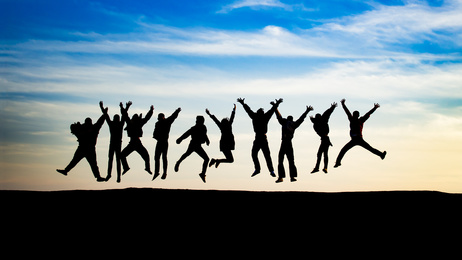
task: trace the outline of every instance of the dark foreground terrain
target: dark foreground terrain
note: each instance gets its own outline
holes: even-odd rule
[[[419,252],[444,238],[460,237],[462,218],[462,194],[452,194],[429,191],[352,192],[330,193],[304,192],[267,192],[196,190],[171,190],[143,188],[130,188],[117,190],[88,190],[43,192],[27,191],[0,191],[3,206],[1,211],[4,230],[3,235],[20,241],[32,235],[39,237],[35,241],[48,244],[52,247],[78,240],[80,245],[92,248],[109,243],[112,247],[129,243],[153,243],[160,240],[159,245],[191,244],[195,249],[220,244],[239,249],[257,244],[265,247],[265,255],[283,244],[288,245],[285,250],[295,245],[308,247],[315,241],[325,246],[334,242],[355,247],[374,246],[400,248],[414,244],[420,247]],[[424,246],[416,240],[425,242]]]
[[[52,191],[48,192],[34,191],[0,191],[4,214],[20,217],[60,216],[56,220],[68,219],[74,217],[92,217],[96,220],[141,217],[140,221],[157,220],[165,222],[171,222],[176,219],[200,219],[204,221],[227,220],[240,220],[249,222],[270,220],[275,224],[279,222],[295,224],[312,220],[331,221],[387,219],[388,221],[409,220],[413,218],[427,219],[432,218],[439,219],[444,218],[449,219],[460,214],[462,203],[462,194],[453,194],[431,191],[397,191],[375,192],[350,192],[330,193],[308,192],[261,192],[239,191],[195,190],[179,190],[140,188],[127,188],[129,189],[98,190]]]

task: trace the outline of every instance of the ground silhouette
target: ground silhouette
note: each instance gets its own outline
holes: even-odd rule
[[[313,255],[320,251],[329,256],[334,252],[343,255],[387,255],[414,256],[429,253],[427,248],[436,250],[441,254],[441,245],[451,237],[453,249],[458,241],[452,235],[457,234],[460,223],[459,207],[462,203],[462,194],[452,194],[430,191],[352,192],[329,193],[307,192],[272,192],[193,190],[177,190],[142,188],[129,188],[113,190],[88,190],[43,192],[33,191],[1,191],[4,229],[3,235],[6,239],[5,249],[27,246],[27,250],[55,248],[72,250],[72,254],[82,253],[95,255],[93,244],[106,256],[127,251],[131,254],[142,247],[154,252],[167,252],[171,255],[198,253],[203,256],[220,249],[228,255],[246,254],[263,257],[284,254],[307,253],[307,247]],[[265,245],[256,246],[256,241]],[[279,252],[278,247],[286,248]],[[300,239],[288,239],[296,236]]]

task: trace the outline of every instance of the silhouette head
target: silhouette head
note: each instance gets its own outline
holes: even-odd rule
[[[315,119],[319,120],[320,118],[321,120],[322,115],[318,113],[315,115]]]
[[[197,116],[196,119],[196,124],[199,125],[203,125],[205,121],[204,117],[202,116]]]
[[[293,122],[293,116],[288,116],[287,119],[289,122]]]
[[[132,120],[138,120],[139,119],[139,115],[138,114],[134,114],[132,117]]]
[[[165,119],[165,115],[163,113],[159,113],[158,116],[158,120],[164,120]]]
[[[260,116],[264,115],[264,110],[265,109],[261,108],[259,109],[258,109],[256,113],[258,113],[256,114]]]
[[[224,118],[221,120],[221,124],[224,125],[229,125],[229,118]]]
[[[360,114],[358,111],[354,111],[353,114],[353,118],[359,118]]]
[[[120,122],[120,116],[116,114],[113,116],[113,121],[116,122]]]
[[[85,123],[83,124],[88,125],[92,125],[92,119],[88,117],[85,119]]]

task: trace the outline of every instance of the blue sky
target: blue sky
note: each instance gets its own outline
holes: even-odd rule
[[[274,0],[194,1],[0,1],[0,144],[0,163],[3,169],[0,175],[0,189],[43,189],[104,188],[135,186],[174,188],[318,190],[323,191],[411,189],[432,189],[460,193],[462,187],[460,155],[462,151],[456,144],[462,140],[462,87],[461,41],[462,33],[462,1],[284,1]],[[389,150],[389,158],[381,161],[359,149],[351,151],[345,159],[350,162],[326,175],[310,175],[319,141],[307,120],[297,132],[296,159],[300,174],[299,182],[276,185],[270,177],[249,178],[252,168],[250,153],[252,132],[250,120],[239,105],[234,129],[238,146],[235,152],[236,163],[211,170],[207,187],[196,181],[196,174],[181,172],[162,182],[154,182],[136,170],[118,186],[114,183],[94,184],[87,163],[82,161],[69,177],[59,176],[54,169],[64,167],[71,158],[76,147],[75,137],[69,133],[69,124],[99,115],[98,101],[103,99],[111,114],[117,113],[117,102],[133,100],[133,112],[145,113],[152,103],[158,112],[168,113],[181,106],[183,111],[172,129],[172,140],[193,125],[195,115],[204,113],[206,106],[219,117],[228,116],[237,97],[244,97],[252,108],[269,107],[268,102],[282,96],[281,114],[300,115],[306,105],[312,105],[317,113],[327,109],[332,102],[345,98],[350,108],[365,113],[378,101],[382,106],[365,125],[366,140],[380,150]],[[335,145],[330,151],[331,167],[339,150],[348,140],[348,123],[341,108],[337,108],[331,119],[331,137]],[[99,166],[104,176],[107,161],[108,129],[104,125],[97,145]],[[279,145],[280,127],[274,118],[270,124],[269,136],[273,160],[276,167]],[[211,158],[221,156],[218,148],[219,132],[211,120],[206,124],[213,142],[207,150]],[[145,127],[143,141],[152,154],[155,144],[151,137],[155,121],[154,117]],[[171,166],[186,148],[182,145],[174,145],[169,154]],[[199,158],[192,157],[186,162],[193,170],[201,165]],[[136,165],[142,165],[136,154],[128,158]]]

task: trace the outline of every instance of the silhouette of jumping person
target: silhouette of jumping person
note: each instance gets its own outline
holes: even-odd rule
[[[101,128],[104,123],[105,118],[107,114],[107,108],[101,112],[103,112],[103,114],[94,125],[91,118],[86,118],[84,124],[80,124],[80,122],[75,123],[70,126],[71,133],[77,137],[79,144],[70,163],[63,169],[57,169],[57,172],[67,176],[68,172],[72,169],[85,157],[91,168],[93,174],[97,181],[102,182],[106,180],[100,176],[99,169],[97,165],[96,148],[97,139],[99,132]]]
[[[203,116],[196,116],[196,124],[192,127],[176,140],[176,143],[179,144],[185,139],[191,136],[191,140],[187,149],[187,150],[180,158],[176,163],[174,170],[178,173],[181,162],[194,152],[196,152],[204,161],[202,167],[202,171],[199,175],[203,182],[206,183],[206,174],[207,166],[209,162],[209,158],[205,151],[201,146],[204,142],[209,146],[210,142],[207,135],[207,129],[204,124],[205,120]]]
[[[168,146],[168,142],[171,126],[177,117],[181,110],[181,108],[179,108],[169,117],[167,119],[163,113],[158,113],[158,121],[156,122],[153,134],[153,138],[157,140],[155,151],[154,159],[155,163],[155,171],[152,181],[160,175],[159,170],[160,172],[160,158],[162,155],[163,167],[163,174],[161,179],[165,180],[167,176],[167,170],[168,162],[167,158]]]
[[[278,99],[275,103],[271,101],[272,107],[269,111],[265,113],[263,108],[258,109],[257,112],[253,112],[248,105],[244,103],[245,99],[239,98],[236,100],[241,103],[247,113],[252,120],[255,136],[251,153],[254,164],[255,170],[251,177],[252,177],[260,173],[261,167],[258,158],[258,152],[262,149],[266,161],[269,172],[272,177],[276,177],[273,166],[266,134],[268,129],[268,124],[273,114],[276,110],[279,104],[283,102],[283,99]]]
[[[149,120],[153,114],[154,107],[151,105],[150,109],[144,119],[141,114],[134,114],[130,120],[128,114],[128,110],[132,103],[131,101],[126,103],[126,108],[124,108],[122,102],[120,104],[122,118],[127,124],[126,128],[127,134],[130,138],[129,144],[122,150],[121,155],[121,160],[124,170],[122,174],[123,175],[130,170],[126,157],[134,151],[138,152],[145,162],[145,171],[152,175],[150,168],[150,160],[148,152],[141,142],[140,138],[143,134],[142,128]]]
[[[289,164],[289,171],[291,182],[295,182],[297,175],[297,169],[295,165],[294,158],[294,154],[292,142],[294,135],[295,130],[302,124],[309,111],[313,110],[312,106],[307,106],[306,111],[302,114],[298,120],[294,122],[292,116],[288,116],[287,118],[283,118],[278,110],[276,108],[276,116],[278,120],[282,127],[281,129],[282,131],[281,146],[279,151],[278,160],[278,174],[279,178],[275,181],[278,183],[283,182],[283,180],[286,176],[284,167],[283,163],[285,155],[287,157]]]
[[[363,139],[362,132],[364,123],[376,109],[380,107],[379,103],[375,103],[373,108],[367,113],[363,116],[359,118],[360,114],[358,111],[354,111],[352,115],[348,109],[345,104],[345,99],[341,99],[341,103],[344,110],[347,115],[350,122],[350,135],[351,139],[341,150],[337,158],[334,168],[341,166],[341,161],[346,152],[356,145],[359,145],[378,156],[383,160],[386,155],[386,151],[382,152],[372,147]]]
[[[315,131],[321,138],[321,143],[318,150],[317,155],[317,160],[315,168],[313,169],[311,173],[319,172],[319,169],[322,157],[324,154],[324,165],[323,172],[327,174],[328,173],[327,169],[328,165],[328,152],[329,148],[332,144],[328,135],[329,133],[329,127],[328,122],[331,115],[334,110],[337,106],[337,103],[332,103],[330,108],[325,111],[322,115],[318,113],[315,117],[310,116],[311,122],[313,123],[313,127]]]
[[[121,150],[123,131],[123,127],[125,123],[124,120],[120,120],[120,116],[118,114],[114,114],[112,122],[107,112],[105,115],[105,119],[109,127],[110,133],[110,140],[108,158],[108,164],[107,177],[104,179],[107,181],[111,178],[112,172],[113,159],[115,154],[116,158],[117,182],[120,183],[121,181]],[[108,108],[104,108],[103,101],[100,101],[100,107],[102,112],[107,111]]]
[[[213,115],[212,115],[208,109],[206,109],[206,112],[218,126],[221,132],[220,147],[220,151],[225,155],[226,159],[211,159],[209,166],[210,167],[215,164],[216,169],[220,163],[233,163],[234,161],[232,152],[235,148],[235,143],[234,136],[232,132],[232,124],[234,120],[236,108],[235,103],[230,118],[225,118],[220,121]]]

